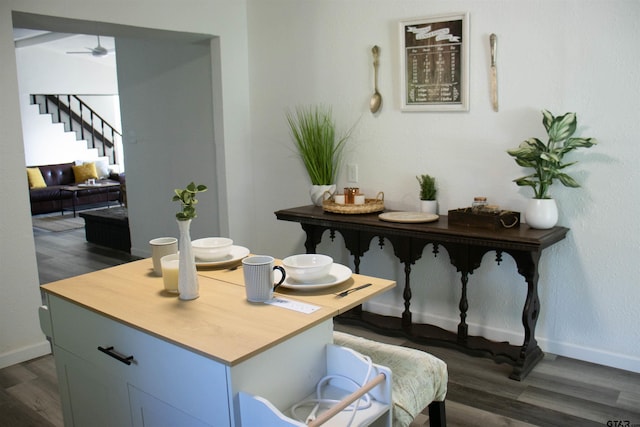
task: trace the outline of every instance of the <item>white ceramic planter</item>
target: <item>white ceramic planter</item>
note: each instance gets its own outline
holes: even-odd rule
[[[420,208],[423,213],[437,214],[438,207],[437,202],[436,200],[420,200]]]
[[[555,199],[529,199],[525,212],[525,218],[526,222],[530,227],[538,229],[548,229],[553,227],[557,224],[558,218],[558,208]]]
[[[327,191],[332,195],[334,194],[336,189],[336,185],[312,185],[310,189],[310,198],[314,205],[318,206],[322,206],[322,203],[325,198],[324,196]]]

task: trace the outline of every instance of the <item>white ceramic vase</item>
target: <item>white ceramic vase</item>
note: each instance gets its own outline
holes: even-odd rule
[[[420,200],[420,206],[421,212],[426,213],[433,214],[437,214],[438,206],[437,201],[435,200]]]
[[[525,219],[527,224],[531,227],[537,229],[548,229],[553,227],[557,224],[558,218],[558,208],[555,199],[529,199],[525,212]]]
[[[329,192],[330,196],[334,194],[336,189],[336,185],[312,185],[310,189],[310,197],[314,205],[318,206],[322,206],[323,202],[325,198],[325,192]]]
[[[199,294],[199,286],[194,256],[193,254],[190,233],[191,218],[190,220],[177,220],[179,231],[179,265],[178,284],[179,298],[182,300],[192,300],[198,298]]]

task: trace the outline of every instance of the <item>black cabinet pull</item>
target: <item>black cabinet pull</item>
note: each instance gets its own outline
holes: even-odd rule
[[[114,347],[112,346],[106,348],[99,346],[98,345],[98,350],[110,356],[127,365],[131,365],[132,361],[134,360],[134,356],[122,356],[114,351]]]

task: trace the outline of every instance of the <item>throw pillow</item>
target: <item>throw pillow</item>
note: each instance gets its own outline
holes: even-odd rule
[[[32,168],[27,168],[27,172],[28,178],[29,188],[46,188],[46,183],[40,170],[37,166]]]
[[[108,159],[102,158],[100,158],[94,162],[98,179],[105,179],[109,178],[109,163]]]
[[[83,183],[90,179],[97,179],[98,177],[96,170],[95,164],[92,162],[88,163],[85,163],[81,165],[73,166],[72,167],[75,179],[75,183]]]

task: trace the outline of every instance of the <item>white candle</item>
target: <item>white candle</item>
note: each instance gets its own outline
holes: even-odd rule
[[[178,293],[179,262],[177,254],[174,254],[163,257],[161,260],[163,282],[166,291],[173,293]]]
[[[338,194],[334,195],[334,202],[337,204],[344,204],[345,202],[345,198],[344,194]]]
[[[365,195],[361,194],[359,194],[354,196],[354,204],[359,205],[365,204]]]

